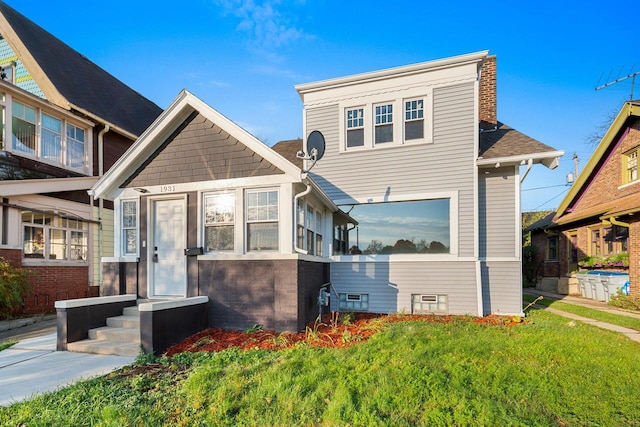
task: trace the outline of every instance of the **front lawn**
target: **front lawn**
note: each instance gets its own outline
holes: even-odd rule
[[[511,326],[478,324],[463,318],[446,324],[411,321],[389,324],[367,341],[347,348],[315,348],[303,342],[282,351],[231,349],[214,353],[185,353],[163,359],[140,358],[149,365],[134,365],[114,374],[88,381],[0,410],[0,425],[97,425],[106,426],[137,425],[151,426],[166,425],[200,426],[233,425],[407,426],[546,425],[631,425],[640,418],[640,407],[637,402],[640,378],[637,374],[637,356],[640,346],[619,334],[571,321],[541,310],[532,310],[525,323]]]

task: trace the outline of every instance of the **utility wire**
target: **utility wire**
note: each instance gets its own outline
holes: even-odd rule
[[[556,185],[541,187],[531,188],[527,189],[523,189],[521,190],[522,192],[543,189],[558,187],[564,187],[568,185],[566,184],[558,184],[560,185]]]
[[[540,205],[534,209],[533,209],[534,211],[537,210],[543,206],[554,200],[562,195],[570,189],[568,188],[565,190],[564,190],[560,193],[544,203]]]

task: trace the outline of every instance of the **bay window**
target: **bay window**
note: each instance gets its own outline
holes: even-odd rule
[[[18,153],[22,153],[57,164],[72,168],[86,170],[88,166],[87,151],[87,130],[42,110],[13,99],[9,102],[1,102],[3,113],[10,110],[11,119],[10,123],[4,123],[11,133],[11,150]]]

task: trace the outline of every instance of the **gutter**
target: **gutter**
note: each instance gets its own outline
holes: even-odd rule
[[[138,138],[136,135],[114,124],[107,121],[103,118],[101,118],[90,112],[72,103],[68,103],[68,106],[72,109],[77,111],[92,119],[98,123],[104,123],[106,127],[119,133],[125,136],[135,142]]]
[[[98,202],[99,203],[98,210],[98,219],[100,222],[98,228],[98,257],[100,265],[98,271],[98,284],[101,290],[103,278],[101,262],[103,255],[103,239],[104,241],[102,222],[102,217],[104,206],[104,199],[99,197]],[[110,125],[105,122],[105,126],[98,134],[98,172],[100,177],[102,177],[104,173],[104,135],[110,131]],[[93,206],[94,195],[92,193],[91,197]]]
[[[302,197],[306,196],[311,192],[312,188],[306,179],[304,179],[304,184],[306,185],[306,189],[300,193],[299,193],[294,196],[293,209],[293,222],[292,220],[293,226],[293,247],[296,252],[306,255],[308,254],[308,251],[298,247],[297,244],[297,216],[296,218],[298,200]]]

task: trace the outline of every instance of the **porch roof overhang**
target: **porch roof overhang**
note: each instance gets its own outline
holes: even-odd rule
[[[501,157],[484,158],[482,157],[478,158],[476,163],[478,167],[493,167],[508,166],[525,165],[530,159],[533,164],[543,164],[548,168],[554,170],[559,164],[559,159],[564,155],[564,151],[560,150],[552,151],[517,155]]]
[[[618,217],[633,214],[640,212],[640,196],[637,194],[632,194],[618,199],[592,206],[588,208],[569,213],[560,217],[554,218],[554,224],[559,225],[564,225],[591,218],[602,220],[608,220],[612,217]]]
[[[37,194],[61,192],[74,191],[87,191],[98,181],[98,177],[90,177],[58,178],[41,179],[15,180],[0,181],[0,194],[4,197],[31,194]]]

